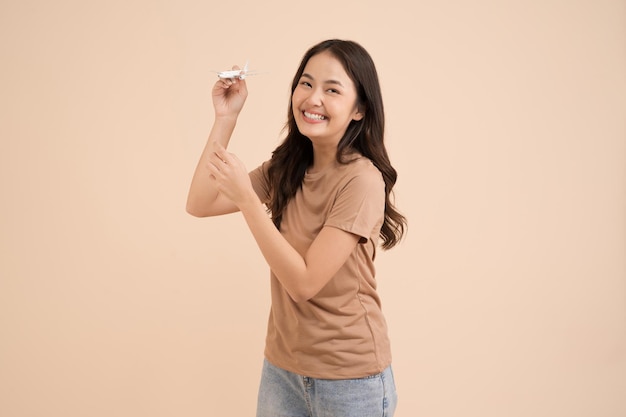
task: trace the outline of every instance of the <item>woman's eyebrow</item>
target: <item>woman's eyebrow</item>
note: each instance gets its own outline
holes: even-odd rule
[[[338,85],[342,87],[344,87],[342,83],[340,81],[332,79],[324,81],[324,83],[329,84],[333,84]],[[307,73],[303,73],[302,76],[311,80],[314,80],[314,77]]]

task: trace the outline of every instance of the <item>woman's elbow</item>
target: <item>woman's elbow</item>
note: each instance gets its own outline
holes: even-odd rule
[[[191,215],[198,218],[207,217],[208,215],[205,210],[201,210],[201,208],[196,205],[192,204],[188,201],[186,205],[186,212]]]
[[[316,295],[318,291],[315,291],[311,289],[300,288],[302,289],[295,290],[291,292],[289,292],[289,295],[295,303],[302,303],[306,302],[310,300]]]

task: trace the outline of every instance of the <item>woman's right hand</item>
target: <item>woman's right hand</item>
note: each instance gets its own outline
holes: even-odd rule
[[[215,84],[212,90],[213,103],[216,117],[237,117],[244,105],[248,93],[245,80],[237,78],[231,79],[219,79]],[[239,69],[236,65],[232,69]]]

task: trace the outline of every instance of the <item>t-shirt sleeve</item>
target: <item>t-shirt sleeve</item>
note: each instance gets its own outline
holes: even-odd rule
[[[267,169],[269,165],[269,161],[265,161],[260,165],[249,173],[249,175],[253,189],[263,204],[267,204],[270,199],[270,192],[269,181],[267,173]]]
[[[352,178],[339,190],[324,226],[331,226],[361,236],[360,243],[365,243],[371,238],[377,236],[384,219],[385,199],[385,185],[379,170],[370,170],[360,173]]]

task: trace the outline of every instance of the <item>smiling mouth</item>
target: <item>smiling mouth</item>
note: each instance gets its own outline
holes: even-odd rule
[[[306,111],[303,111],[303,115],[307,118],[314,120],[326,120],[326,116],[320,114],[310,113]]]

